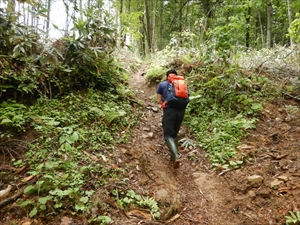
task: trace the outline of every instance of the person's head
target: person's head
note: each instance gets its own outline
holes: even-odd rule
[[[173,74],[178,75],[176,71],[173,69],[169,70],[166,72],[166,74],[167,79],[169,74]]]

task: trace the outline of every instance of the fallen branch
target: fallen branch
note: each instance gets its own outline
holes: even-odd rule
[[[297,97],[283,91],[280,91],[281,93],[290,97],[297,100],[300,100],[300,99],[297,95]]]
[[[26,165],[18,169],[16,169],[14,173],[17,174],[19,174],[24,171],[27,167]]]
[[[19,189],[17,193],[12,196],[7,198],[2,201],[0,201],[0,209],[10,203],[15,201],[18,198],[24,193],[24,189],[28,186],[23,186],[23,187]],[[17,186],[20,186],[26,184],[32,184],[36,182],[37,181],[37,177],[30,176],[30,179],[26,179],[26,183],[23,183],[12,187],[11,190],[11,191],[15,190]],[[32,179],[33,178],[35,179]]]
[[[25,186],[20,189],[19,190],[16,194],[0,202],[0,209],[10,203],[13,202],[18,198],[24,193],[24,189],[26,188]]]
[[[292,187],[287,187],[279,188],[278,191],[282,193],[282,192],[286,192],[292,190],[296,190],[294,189],[300,188],[300,184],[297,185]]]
[[[199,189],[199,191],[203,198],[208,202],[210,201],[206,198],[201,189]]]
[[[176,220],[180,217],[180,214],[177,214],[165,222],[167,224],[172,222]]]
[[[233,167],[235,168],[227,169],[219,173],[218,176],[224,175],[225,173],[241,168],[239,167]]]
[[[277,160],[279,160],[284,158],[288,156],[290,154],[285,154],[277,156],[274,155],[270,153],[266,154],[272,157]]]

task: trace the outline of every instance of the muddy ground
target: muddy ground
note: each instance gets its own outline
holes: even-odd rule
[[[233,170],[213,169],[203,150],[198,147],[190,148],[180,148],[181,160],[181,165],[179,169],[173,169],[169,161],[169,152],[164,142],[161,126],[162,111],[159,106],[152,100],[156,90],[156,86],[148,86],[143,75],[146,71],[142,69],[133,75],[130,82],[136,94],[143,104],[143,113],[138,124],[133,128],[131,138],[126,145],[116,146],[116,164],[120,167],[129,167],[128,180],[125,188],[134,190],[140,194],[147,193],[157,201],[160,208],[161,216],[160,220],[153,222],[149,211],[136,208],[126,212],[112,202],[104,188],[97,190],[94,199],[103,202],[109,203],[111,207],[109,216],[113,219],[113,224],[119,225],[136,224],[211,225],[250,225],[285,224],[286,218],[290,211],[300,210],[300,143],[299,139],[300,129],[300,113],[292,114],[285,109],[288,104],[299,108],[299,103],[291,99],[286,99],[280,102],[265,105],[255,130],[250,131],[239,147],[238,157],[244,161],[243,167]],[[68,214],[46,220],[39,218],[30,219],[26,214],[18,215],[17,210],[1,209],[0,224],[58,224],[63,225],[78,224],[88,224],[87,219]],[[180,132],[180,139],[193,139],[187,128],[183,126]],[[123,184],[118,188],[124,188]]]

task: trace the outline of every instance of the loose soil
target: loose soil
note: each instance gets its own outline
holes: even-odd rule
[[[164,142],[161,124],[162,110],[153,100],[157,85],[148,86],[143,75],[146,71],[146,67],[131,75],[130,84],[143,105],[143,112],[138,123],[132,130],[132,136],[127,144],[116,146],[116,166],[123,168],[129,168],[128,179],[126,183],[126,189],[132,189],[139,194],[147,193],[158,202],[161,214],[160,220],[151,220],[151,216],[149,211],[137,208],[124,212],[109,196],[107,192],[113,187],[106,187],[96,190],[94,201],[104,202],[112,207],[108,216],[112,217],[114,225],[145,224],[202,225],[250,225],[285,224],[286,219],[284,216],[289,215],[289,211],[295,212],[300,210],[300,144],[299,140],[300,130],[300,113],[291,114],[285,109],[288,104],[299,108],[299,103],[292,99],[286,99],[281,102],[270,103],[264,106],[264,110],[261,114],[255,130],[250,131],[244,139],[238,149],[238,158],[244,161],[243,167],[230,170],[214,169],[202,149],[198,147],[180,148],[181,164],[180,169],[173,169],[169,160],[170,154]],[[0,224],[57,224],[88,224],[86,218],[79,218],[67,213],[46,221],[40,218],[29,219],[25,213],[20,214],[10,206],[1,210]],[[195,141],[187,127],[182,126],[180,133],[180,139]],[[91,213],[96,215],[102,210],[94,207]],[[124,188],[124,184],[115,184],[114,188]]]

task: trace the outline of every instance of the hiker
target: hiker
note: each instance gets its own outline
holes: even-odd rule
[[[166,76],[166,80],[159,83],[156,93],[157,93],[157,103],[162,104],[163,112],[162,124],[164,136],[164,139],[170,151],[171,155],[171,161],[175,169],[179,168],[180,164],[178,149],[178,133],[184,117],[185,111],[186,103],[184,107],[177,107],[173,105],[167,103],[167,97],[169,100],[171,95],[170,90],[171,86],[170,80],[168,81],[169,76],[173,76],[175,75],[182,78],[184,77],[178,76],[176,71],[172,69],[172,70],[167,71]]]

